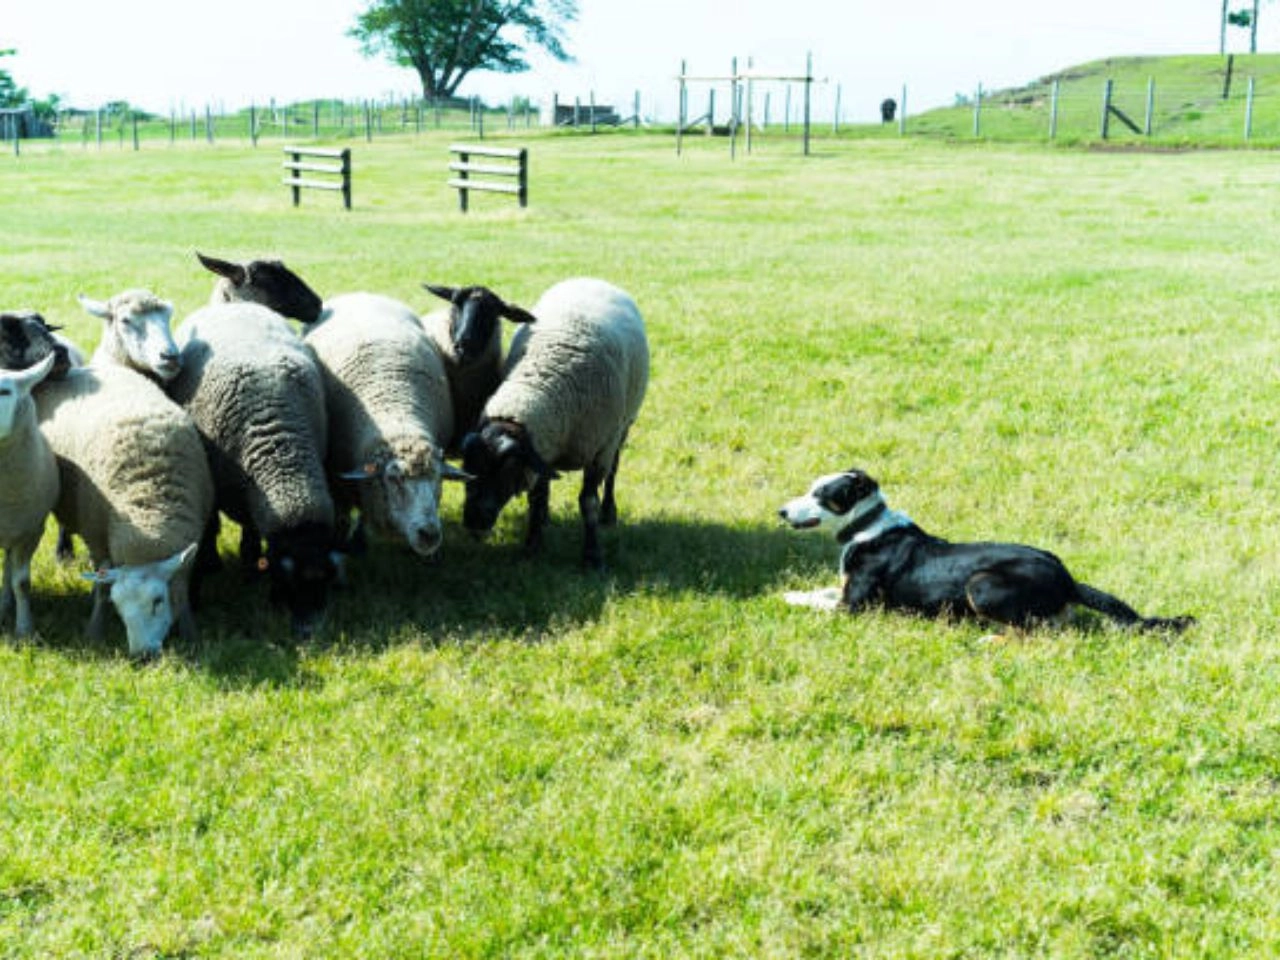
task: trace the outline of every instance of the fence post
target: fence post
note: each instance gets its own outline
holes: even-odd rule
[[[1112,79],[1108,78],[1104,84],[1100,134],[1102,140],[1107,140],[1109,131],[1109,117],[1110,113],[1113,83]]]
[[[838,83],[836,86],[835,101],[833,113],[832,128],[833,134],[839,134],[839,129],[842,93],[842,85]]]
[[[597,132],[597,125],[596,104],[594,90],[592,89],[589,93],[590,125],[591,133],[594,134]]]
[[[214,142],[214,126],[211,106],[206,105],[206,140],[211,146]]]
[[[465,213],[468,209],[468,191],[466,187],[459,187],[459,206],[460,212]],[[469,154],[465,152],[459,152],[460,162],[464,168],[469,162]],[[464,180],[469,179],[469,173],[465,168],[458,172],[459,179]]]
[[[973,116],[973,134],[974,138],[980,137],[981,123],[981,114],[983,91],[980,82],[976,88]]]
[[[131,111],[132,123],[132,134],[133,148],[135,152],[139,151],[138,115],[136,111]]]
[[[1054,79],[1052,86],[1051,95],[1049,137],[1051,141],[1056,138],[1058,119],[1060,80]]]
[[[320,105],[318,100],[313,101],[313,115],[312,119],[313,133],[313,138],[318,139],[320,135],[319,131],[320,121]]]
[[[804,111],[803,156],[810,156],[810,143],[811,91],[813,79],[812,58],[812,53],[808,52],[806,58],[806,69],[804,81]]]
[[[905,135],[906,131],[907,105],[907,87],[904,82],[902,88],[899,112],[899,122],[898,124],[900,136]]]
[[[633,117],[633,129],[639,129],[640,123],[640,93],[638,90],[634,92],[633,105],[634,110]]]
[[[729,129],[730,143],[730,159],[736,159],[739,106],[738,62],[735,56],[731,62],[731,87]]]
[[[528,152],[526,148],[521,148],[518,159],[519,169],[518,179],[519,193],[518,195],[519,205],[523,208],[527,207],[528,183]]]
[[[1248,81],[1244,133],[1244,139],[1247,143],[1251,137],[1251,132],[1253,116],[1255,85],[1255,76],[1250,76]]]
[[[683,132],[687,116],[687,86],[686,82],[687,66],[687,61],[682,60],[678,88],[678,112],[676,136],[676,152],[679,157],[682,152],[682,142]],[[555,99],[553,98],[552,116],[554,125],[556,106]]]
[[[352,205],[351,166],[351,152],[349,148],[344,148],[341,157],[341,162],[342,192],[345,209],[350,210]]]
[[[1148,81],[1146,106],[1144,126],[1144,134],[1150,138],[1152,131],[1155,90],[1155,84],[1154,77],[1150,77]]]
[[[293,207],[300,206],[301,190],[301,186],[295,183],[291,186]],[[296,164],[301,163],[301,154],[298,152],[290,152],[291,160]]]
[[[249,131],[252,146],[256,148],[258,144],[257,113],[256,106],[251,104],[249,119]]]

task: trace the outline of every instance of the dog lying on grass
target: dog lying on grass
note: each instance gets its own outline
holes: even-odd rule
[[[1145,618],[1116,597],[1075,580],[1060,559],[1049,552],[1019,544],[981,542],[952,543],[926,533],[904,514],[889,509],[874,479],[857,468],[817,478],[807,493],[784,504],[778,515],[794,529],[829,531],[845,546],[841,556],[842,587],[810,592],[788,592],[786,602],[818,609],[856,611],[873,603],[932,616],[971,616],[1019,629],[1063,621],[1073,605],[1085,606],[1128,628],[1180,632],[1195,622],[1192,617]]]

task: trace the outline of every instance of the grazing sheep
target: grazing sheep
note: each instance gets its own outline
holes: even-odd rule
[[[258,303],[284,316],[309,324],[319,320],[322,308],[322,299],[304,282],[279,260],[255,260],[237,263],[203,255],[197,252],[197,256],[202,265],[221,278],[215,285],[211,299],[211,304],[241,302]]]
[[[54,369],[55,357],[48,353],[35,364],[18,370],[0,369],[0,547],[6,551],[0,595],[0,625],[6,620],[11,606],[15,607],[15,635],[27,637],[34,629],[30,601],[30,564],[43,533],[47,516],[54,506],[59,490],[58,471],[52,450],[39,430],[32,390]],[[22,324],[22,320],[7,314],[0,323],[5,339]]]
[[[444,445],[453,429],[454,417],[443,361],[424,332],[416,314],[406,304],[371,293],[351,293],[326,301],[320,322],[308,328],[304,341],[314,350],[323,371],[330,433],[328,464],[340,516],[356,508],[376,533],[402,536],[416,553],[427,557],[436,552],[443,538],[438,513],[442,479],[465,479],[465,475],[443,462]]]
[[[147,377],[121,366],[75,368],[64,379],[46,384],[35,395],[42,431],[57,458],[61,488],[54,511],[60,522],[84,539],[97,572],[85,575],[95,583],[93,609],[87,632],[94,641],[102,640],[104,611],[108,594],[125,625],[131,656],[157,655],[175,617],[184,640],[195,640],[195,625],[191,610],[191,562],[213,506],[212,482],[200,437],[190,417]]]
[[[321,615],[337,568],[334,556],[334,507],[322,466],[328,438],[323,382],[314,354],[280,315],[256,303],[218,303],[201,308],[183,321],[176,334],[182,349],[182,369],[168,387],[170,395],[190,413],[205,442],[214,479],[217,507],[241,526],[240,561],[248,571],[259,569],[263,537],[267,541],[266,566],[271,579],[272,599],[287,604],[297,633],[309,636]],[[201,567],[217,567],[218,518],[214,513],[201,544]]]
[[[179,370],[181,355],[169,329],[174,306],[146,290],[130,288],[103,302],[79,294],[78,300],[87,313],[104,320],[103,334],[91,361],[96,365],[111,363],[131,368],[162,383],[172,380]]]
[[[533,322],[534,317],[522,308],[507,304],[485,287],[477,286],[458,288],[424,284],[427,290],[450,303],[450,309],[431,312],[422,318],[422,325],[443,359],[449,383],[454,412],[453,436],[446,441],[451,454],[458,453],[462,438],[476,428],[485,404],[501,382],[503,371],[501,318],[505,317],[513,322],[523,324]]]
[[[463,440],[463,467],[476,478],[467,484],[463,523],[474,532],[488,532],[508,499],[527,489],[529,506],[525,551],[537,550],[548,515],[549,482],[558,470],[584,470],[579,505],[584,527],[583,563],[596,569],[604,566],[597,527],[616,523],[614,486],[621,447],[641,405],[648,380],[649,356],[644,326],[636,304],[627,293],[601,280],[580,278],[563,281],[546,291],[531,311],[537,322],[523,326],[511,343],[505,379],[485,405],[480,427]],[[603,506],[598,496],[601,480],[606,485]]]

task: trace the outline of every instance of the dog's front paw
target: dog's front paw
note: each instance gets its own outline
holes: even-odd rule
[[[784,594],[784,599],[789,605],[805,607],[826,612],[834,612],[839,606],[842,592],[836,586],[822,589],[811,591],[789,591]]]

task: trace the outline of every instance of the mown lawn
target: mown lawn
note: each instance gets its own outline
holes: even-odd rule
[[[581,574],[574,481],[556,484],[547,554],[535,564],[517,559],[524,505],[511,507],[490,543],[472,542],[460,528],[461,490],[448,491],[445,558],[429,566],[388,545],[356,564],[319,640],[297,649],[260,588],[229,570],[209,589],[198,649],[175,643],[157,667],[130,666],[118,623],[100,648],[80,638],[89,600],[78,570],[56,567],[48,538],[35,569],[38,641],[0,651],[0,955],[161,957],[1274,956],[1280,949],[1280,691],[1276,441],[1280,328],[1273,259],[1280,240],[1275,162],[1265,153],[1119,154],[889,140],[820,140],[807,161],[795,141],[760,140],[756,155],[730,163],[724,142],[635,136],[532,137],[531,208],[479,197],[465,218],[444,186],[447,139],[427,135],[355,145],[355,211],[322,194],[291,210],[274,147],[31,150],[0,165],[0,307],[36,306],[88,347],[98,332],[73,299],[146,284],[191,312],[212,287],[193,250],[233,257],[279,254],[325,295],[365,287],[429,307],[419,282],[485,283],[526,306],[553,280],[582,273],[608,277],[634,293],[649,323],[654,376],[618,480],[622,528],[606,538],[607,576]],[[1057,551],[1079,576],[1153,614],[1194,613],[1201,623],[1179,639],[1132,635],[1087,618],[1068,629],[992,644],[984,627],[877,612],[838,619],[785,606],[780,593],[834,581],[836,545],[779,530],[775,509],[818,474],[858,462],[881,479],[891,503],[939,534],[1028,541]]]

